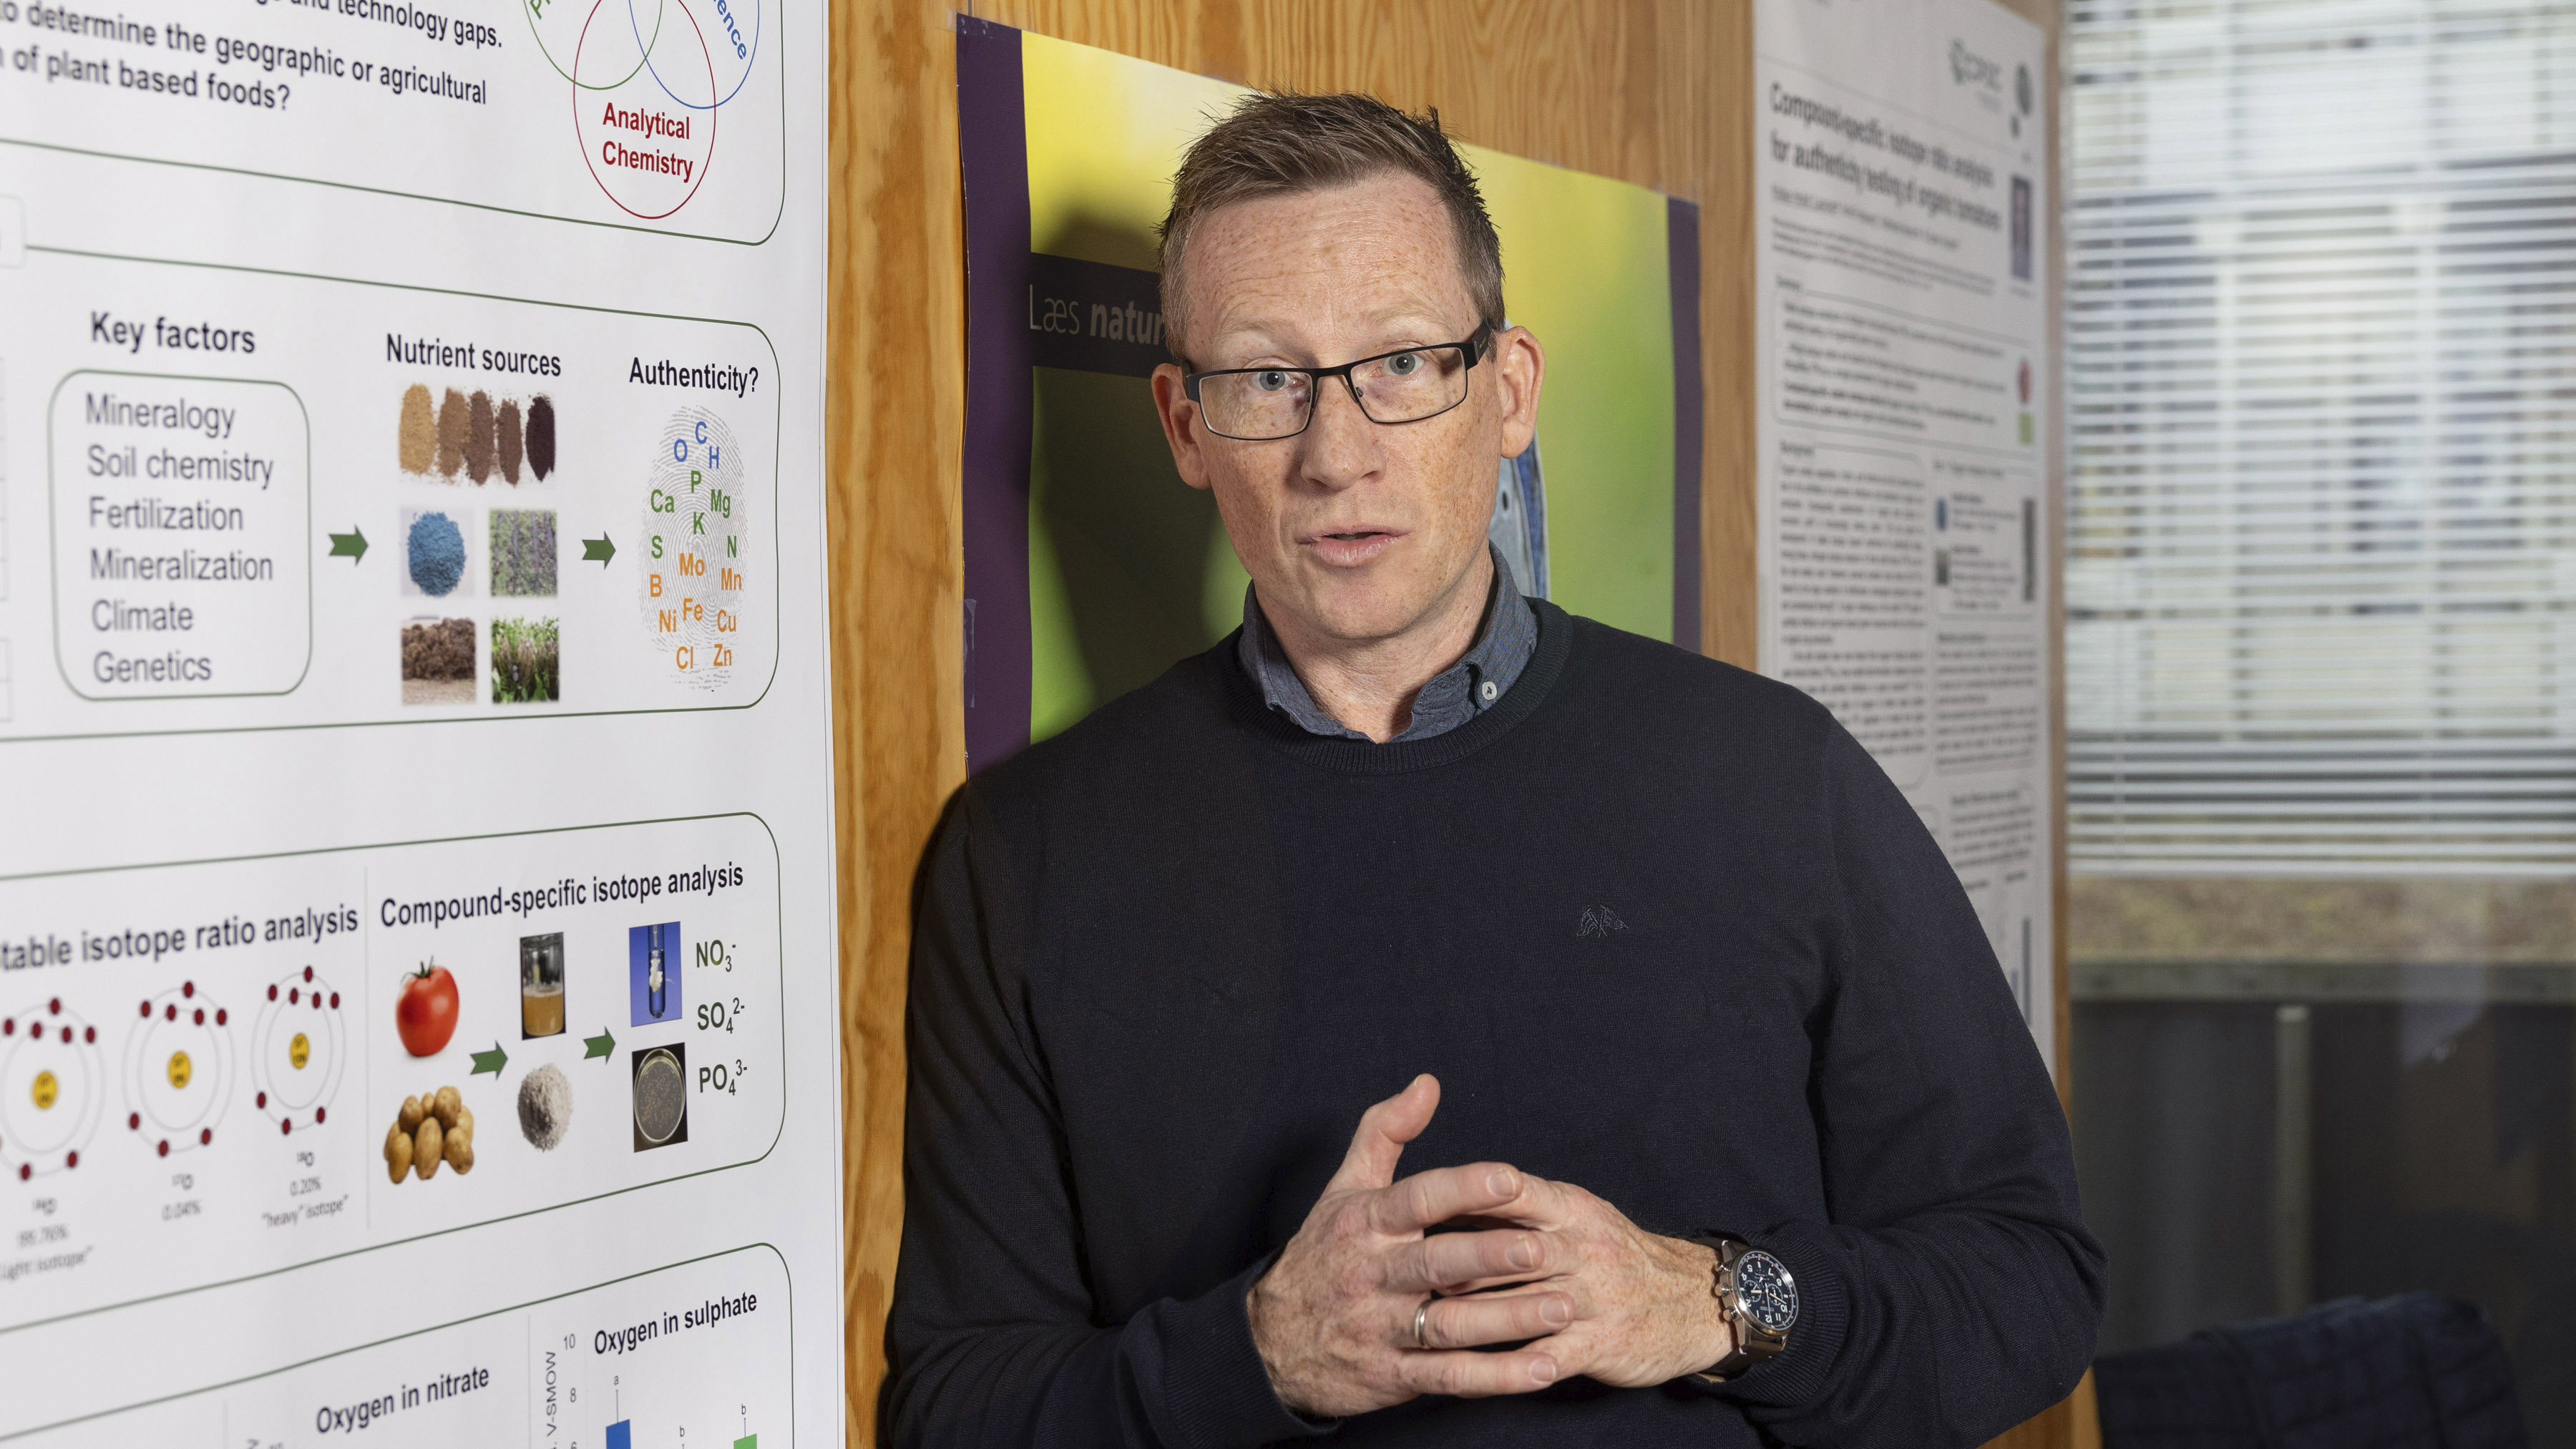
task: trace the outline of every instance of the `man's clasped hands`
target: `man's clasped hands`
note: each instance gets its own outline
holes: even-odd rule
[[[1621,1387],[1655,1385],[1713,1365],[1732,1351],[1732,1329],[1713,1292],[1714,1251],[1699,1243],[1649,1233],[1586,1189],[1489,1161],[1394,1177],[1401,1151],[1427,1128],[1439,1102],[1440,1084],[1427,1073],[1363,1114],[1344,1161],[1293,1238],[1247,1295],[1252,1336],[1282,1403],[1306,1416],[1343,1418],[1429,1394],[1476,1397],[1532,1392],[1574,1375]]]

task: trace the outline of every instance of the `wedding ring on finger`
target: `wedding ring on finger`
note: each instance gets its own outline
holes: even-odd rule
[[[1428,1351],[1431,1347],[1427,1340],[1427,1316],[1432,1305],[1437,1299],[1438,1295],[1434,1294],[1426,1297],[1417,1308],[1413,1321],[1413,1338],[1416,1349]]]

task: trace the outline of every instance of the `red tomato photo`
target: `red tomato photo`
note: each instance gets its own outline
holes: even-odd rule
[[[453,1035],[458,1019],[458,989],[449,971],[433,962],[424,963],[420,970],[405,978],[397,1004],[397,1028],[406,1048],[413,1056],[429,1056],[441,1051]]]

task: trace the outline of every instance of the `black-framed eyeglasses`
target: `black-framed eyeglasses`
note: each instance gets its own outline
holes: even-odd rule
[[[1465,400],[1469,372],[1486,353],[1493,329],[1482,325],[1469,338],[1455,343],[1404,348],[1329,368],[1264,367],[1184,373],[1184,390],[1212,432],[1234,440],[1267,441],[1297,436],[1310,426],[1325,379],[1342,379],[1363,415],[1378,424],[1391,425],[1421,421],[1453,409]]]

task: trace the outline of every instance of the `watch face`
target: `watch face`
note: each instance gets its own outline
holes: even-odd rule
[[[1744,1315],[1765,1330],[1774,1334],[1787,1332],[1797,1319],[1798,1301],[1793,1279],[1780,1260],[1761,1250],[1751,1250],[1739,1258],[1734,1267],[1734,1284],[1737,1302]]]

